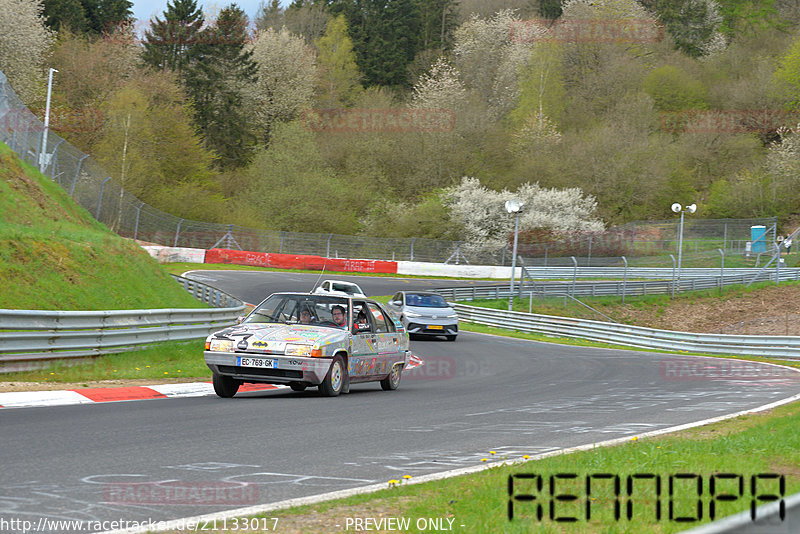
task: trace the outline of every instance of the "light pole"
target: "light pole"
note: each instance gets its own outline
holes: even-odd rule
[[[519,214],[525,204],[519,200],[515,198],[505,202],[505,209],[509,214],[514,213],[515,215],[515,222],[514,239],[512,259],[512,267],[510,281],[510,290],[508,306],[508,311],[511,311],[513,306],[514,282],[515,275],[518,239],[519,219]]]
[[[678,250],[677,271],[677,277],[678,285],[680,285],[681,273],[682,247],[684,223],[684,213],[687,212],[691,214],[695,212],[697,208],[696,204],[692,204],[684,207],[677,203],[673,203],[671,207],[673,212],[681,214],[679,230]],[[674,296],[675,288],[673,285],[673,298]]]
[[[49,164],[49,159],[47,155],[47,141],[49,125],[49,119],[51,96],[52,88],[53,74],[58,71],[51,67],[49,70],[47,95],[46,100],[46,107],[44,121],[44,126],[42,144],[42,148],[39,157],[39,168],[40,172],[44,172],[45,167]]]

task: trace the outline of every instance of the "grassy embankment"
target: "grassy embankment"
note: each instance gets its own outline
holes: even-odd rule
[[[0,279],[2,283],[0,294],[0,308],[10,309],[69,310],[94,310],[172,308],[202,308],[206,306],[184,291],[155,260],[133,242],[120,237],[95,220],[86,210],[74,203],[62,189],[31,166],[19,160],[6,145],[0,144]],[[189,349],[187,344],[170,343],[148,353],[135,352],[133,357],[120,355],[115,358],[152,362],[161,374],[179,369],[163,362],[155,363],[160,359],[171,360],[176,357],[183,361],[197,354],[197,342]],[[107,377],[113,378],[115,368],[101,362],[103,357],[89,365],[96,368],[108,368]],[[98,379],[107,373],[96,370],[81,379]],[[55,376],[47,374],[39,379]]]

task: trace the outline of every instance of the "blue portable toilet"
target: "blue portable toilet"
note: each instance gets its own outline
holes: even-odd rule
[[[751,226],[752,253],[761,253],[766,252],[766,227],[762,225]]]

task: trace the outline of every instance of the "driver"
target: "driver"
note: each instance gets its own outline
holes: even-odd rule
[[[344,327],[346,326],[347,317],[345,308],[340,305],[334,305],[331,309],[332,317],[334,322],[337,326]]]

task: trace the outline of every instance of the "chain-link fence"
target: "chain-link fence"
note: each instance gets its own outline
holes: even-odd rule
[[[219,247],[262,252],[317,255],[329,257],[500,265],[511,265],[511,244],[499,250],[483,250],[461,242],[418,238],[385,238],[263,230],[183,219],[154,208],[128,193],[90,157],[51,131],[46,132],[43,124],[19,99],[4,74],[0,71],[0,140],[8,145],[25,161],[40,168],[43,174],[56,182],[97,219],[122,236],[156,244],[179,247],[208,248]],[[578,235],[549,242],[522,243],[519,252],[530,265],[572,265],[570,256],[580,257],[580,265],[600,266],[618,261],[620,256],[648,258],[666,255],[676,249],[678,222],[677,218],[673,221],[635,222],[597,234]],[[767,242],[774,241],[776,219],[704,220],[687,218],[684,225],[684,252],[714,250],[719,247],[727,251],[743,251],[750,234],[750,226],[760,224],[768,228]]]

